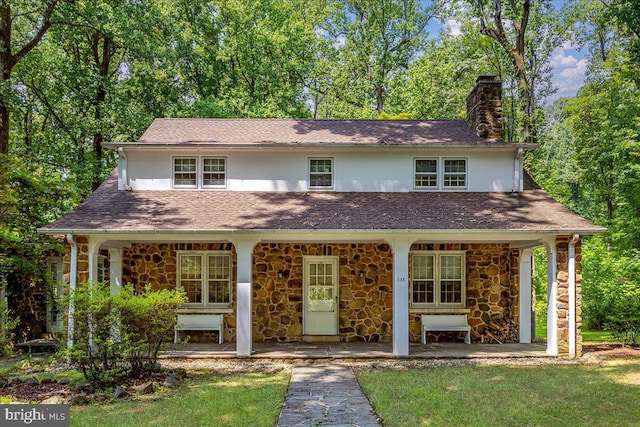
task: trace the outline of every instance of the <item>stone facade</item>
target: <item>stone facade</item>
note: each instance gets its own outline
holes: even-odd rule
[[[421,244],[411,246],[411,251],[444,251],[449,250],[466,251],[466,310],[471,331],[472,342],[495,342],[488,334],[488,325],[497,322],[515,330],[509,331],[509,335],[517,337],[518,333],[517,327],[518,323],[519,254],[518,250],[511,249],[508,244]],[[421,320],[421,314],[434,313],[434,310],[425,309],[411,311],[409,326],[411,342],[420,342]],[[459,340],[463,334],[434,332],[427,335],[428,341]]]
[[[470,125],[479,137],[484,138],[502,138],[502,102],[501,98],[502,90],[502,85],[496,76],[481,76],[477,78],[476,84],[466,99],[467,107],[467,119]]]
[[[303,338],[303,256],[330,256],[339,258],[339,339],[344,342],[365,341],[389,342],[392,338],[393,254],[388,244],[332,244],[260,243],[254,247],[252,276],[253,288],[253,340],[275,342],[298,341]],[[466,308],[454,310],[468,314],[473,342],[495,342],[488,332],[490,324],[500,323],[511,329],[508,334],[514,338],[507,342],[517,342],[518,331],[519,283],[519,251],[506,244],[413,244],[410,251],[466,251]],[[150,285],[155,289],[174,288],[177,281],[176,250],[223,250],[233,252],[233,283],[232,304],[224,316],[224,340],[234,342],[236,333],[235,292],[237,269],[237,259],[233,245],[229,243],[135,243],[123,250],[123,283],[132,283],[137,286]],[[568,353],[568,255],[569,235],[557,239],[558,300],[556,305],[558,318],[558,346],[561,354]],[[77,235],[78,253],[78,285],[88,280],[88,238]],[[420,342],[420,315],[435,312],[429,309],[410,309],[409,325],[411,342]],[[581,305],[580,242],[576,246],[576,258],[577,306]],[[461,340],[461,335],[450,333],[432,333],[427,337],[431,341]],[[214,333],[186,332],[192,341],[214,341]],[[64,279],[68,282],[70,250],[66,244],[64,260]],[[581,352],[581,309],[577,309],[578,351]]]
[[[177,251],[182,250],[205,251],[228,251],[232,253],[233,270],[232,277],[237,277],[237,258],[232,243],[136,243],[123,250],[123,262],[122,283],[132,283],[138,290],[147,284],[153,289],[174,289],[177,282]],[[235,312],[236,303],[235,292],[232,292],[230,312],[224,314],[224,325],[223,336],[226,341],[234,341],[236,321]],[[217,342],[216,332],[200,331],[182,331],[179,333],[182,340],[188,335],[190,342]],[[231,287],[235,289],[237,283],[233,282]],[[189,308],[183,311],[188,312]]]
[[[303,257],[311,255],[322,256],[337,256],[339,260],[339,336],[341,341],[376,341],[387,342],[391,341],[393,258],[390,247],[386,244],[306,244],[262,243],[254,247],[253,300],[253,339],[257,341],[300,341],[303,336]]]

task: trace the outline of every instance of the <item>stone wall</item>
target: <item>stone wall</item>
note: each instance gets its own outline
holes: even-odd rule
[[[307,244],[263,243],[257,245],[254,250],[253,295],[253,340],[258,341],[299,341],[303,335],[303,257],[308,255],[335,256],[339,257],[339,335],[341,341],[376,341],[387,342],[391,341],[393,258],[390,247],[386,244]]]
[[[508,244],[416,244],[411,246],[411,251],[448,250],[461,250],[466,251],[466,308],[468,312],[468,320],[471,327],[471,337],[473,342],[496,342],[489,334],[489,327],[490,323],[505,325],[511,329],[509,334],[518,337],[518,325],[519,251],[510,248]],[[420,342],[421,320],[420,315],[434,312],[428,309],[412,310],[409,324],[411,342]],[[452,333],[436,333],[428,333],[428,341],[460,340],[462,334]]]
[[[123,250],[122,269],[122,280],[123,284],[132,283],[138,290],[147,285],[154,289],[175,289],[177,282],[177,250],[210,251],[232,251],[233,274],[231,307],[234,313],[224,313],[224,329],[223,334],[225,341],[235,341],[236,327],[236,319],[235,315],[236,297],[237,258],[233,245],[229,243],[136,243]],[[189,336],[189,342],[217,342],[216,332],[200,331],[182,331],[179,338],[184,339]]]
[[[498,80],[496,76],[481,76],[477,79],[476,84],[466,99],[467,107],[467,119],[470,125],[479,137],[484,138],[502,138],[502,102],[501,98],[502,92],[502,83]]]

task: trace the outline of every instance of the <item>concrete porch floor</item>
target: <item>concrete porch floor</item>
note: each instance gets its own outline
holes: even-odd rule
[[[280,360],[290,359],[392,359],[397,357],[393,355],[391,343],[271,343],[253,342],[253,355],[242,360],[253,359],[261,360],[268,359]],[[505,358],[528,357],[549,357],[546,353],[546,346],[542,344],[473,344],[469,345],[462,343],[448,343],[410,344],[410,355],[399,357],[405,359],[460,358]],[[237,359],[235,342],[221,344],[207,343],[171,344],[168,349],[161,353],[160,358],[190,358]]]

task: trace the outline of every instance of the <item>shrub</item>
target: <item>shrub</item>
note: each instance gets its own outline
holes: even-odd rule
[[[122,288],[118,294],[112,294],[108,284],[98,283],[88,283],[76,289],[74,300],[74,344],[72,348],[62,350],[61,354],[82,371],[86,379],[104,387],[113,385],[125,376],[139,377],[156,369],[158,352],[164,340],[171,332],[177,321],[177,310],[186,300],[183,290],[170,290],[154,291],[147,287],[138,294],[130,284]]]

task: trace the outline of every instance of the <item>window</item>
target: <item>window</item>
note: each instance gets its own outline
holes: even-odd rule
[[[106,256],[102,255],[98,255],[97,260],[97,281],[102,283],[103,282],[110,282],[109,267],[108,260]]]
[[[204,188],[215,187],[226,187],[226,163],[225,158],[203,158],[203,177],[202,184]]]
[[[466,307],[466,288],[464,272],[465,262],[464,253],[454,252],[430,252],[428,253],[413,253],[412,258],[411,279],[412,305],[419,307]]]
[[[206,306],[228,306],[231,302],[231,284],[232,268],[231,255],[227,253],[220,253],[184,251],[178,254],[178,285],[186,291],[188,304]]]
[[[438,188],[438,159],[415,159],[415,188]]]
[[[444,172],[443,176],[444,180],[444,188],[466,188],[466,159],[444,159]]]
[[[175,188],[197,188],[197,165],[196,158],[174,158],[173,167],[173,183]]]
[[[313,158],[309,160],[309,188],[327,189],[333,187],[333,159],[329,158]]]

